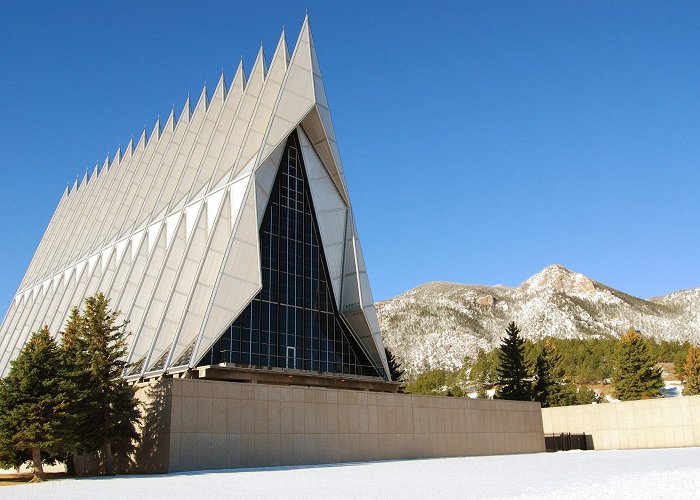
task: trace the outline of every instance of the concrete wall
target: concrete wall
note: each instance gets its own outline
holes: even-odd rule
[[[170,379],[141,390],[141,397],[147,401],[147,417],[144,427],[144,442],[135,455],[137,472],[157,472],[246,467],[327,463],[390,459],[544,452],[542,416],[538,403],[463,399],[289,386],[276,386],[200,380]]]
[[[619,403],[573,406],[542,409],[544,433],[557,433],[566,432],[591,434],[594,449],[627,449],[700,446],[700,396],[645,400]]]

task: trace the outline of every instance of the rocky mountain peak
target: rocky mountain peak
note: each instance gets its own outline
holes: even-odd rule
[[[594,281],[582,274],[574,272],[558,264],[553,264],[545,268],[522,283],[518,288],[519,291],[527,293],[574,293],[578,295],[594,295],[598,290]]]
[[[545,268],[516,287],[471,285],[442,282],[432,282],[417,287],[395,298],[376,304],[377,311],[384,343],[402,363],[409,376],[431,369],[453,369],[461,366],[466,356],[474,357],[480,348],[488,350],[497,346],[509,321],[516,321],[524,336],[535,339],[549,336],[561,338],[580,338],[594,336],[619,336],[631,326],[648,335],[661,339],[700,342],[700,289],[676,292],[662,297],[646,300],[628,295],[555,263]]]

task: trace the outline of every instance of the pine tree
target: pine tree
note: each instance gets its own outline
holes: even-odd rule
[[[124,359],[126,354],[125,323],[117,324],[119,313],[109,310],[109,302],[101,292],[95,296],[85,299],[85,311],[82,317],[77,310],[73,310],[64,335],[65,357],[73,363],[72,377],[85,383],[80,399],[81,447],[83,451],[100,450],[104,463],[105,474],[114,475],[113,454],[129,447],[138,437],[135,427],[140,415],[134,388],[121,377],[127,365]]]
[[[402,393],[405,387],[403,377],[404,371],[400,363],[389,349],[385,347],[385,353],[387,361],[389,368],[391,380],[400,384],[398,392]]]
[[[68,321],[62,333],[61,353],[66,368],[65,375],[77,388],[76,396],[70,403],[70,411],[75,416],[79,439],[77,449],[77,454],[86,454],[99,449],[101,444],[98,440],[93,420],[94,416],[99,410],[100,401],[99,386],[94,381],[88,354],[87,332],[85,330],[85,323],[77,307],[73,307],[70,313]],[[69,474],[75,474],[73,454],[65,458]]]
[[[594,390],[589,388],[585,386],[581,386],[576,390],[575,397],[575,404],[585,405],[586,404],[590,404],[599,400],[599,397]]]
[[[684,386],[683,393],[685,395],[696,395],[700,394],[700,348],[694,346],[690,346],[683,369],[685,376],[686,382]]]
[[[685,347],[681,349],[675,353],[673,360],[674,367],[674,371],[679,380],[684,383],[686,378],[684,373],[685,363],[688,356],[689,347]]]
[[[7,377],[0,381],[0,463],[6,466],[17,467],[31,459],[36,480],[44,480],[43,461],[53,462],[55,458],[75,452],[77,444],[76,420],[70,411],[70,402],[75,396],[75,389],[64,375],[62,358],[58,346],[49,333],[48,328],[44,327],[33,335],[14,361]]]
[[[484,350],[480,348],[477,353],[476,359],[470,369],[469,376],[471,381],[484,385],[492,385],[497,381],[498,365],[498,349],[495,349],[487,354]]]
[[[645,341],[639,333],[630,328],[618,341],[615,354],[615,369],[613,377],[613,382],[615,389],[615,397],[623,401],[649,398],[658,396],[663,385],[661,372],[655,365]]]
[[[561,367],[561,357],[557,351],[554,344],[548,338],[542,345],[535,364],[535,380],[533,384],[533,390],[532,397],[534,401],[540,402],[542,407],[562,406],[576,403],[576,390],[574,386],[566,381],[564,371]]]
[[[445,370],[437,369],[419,374],[416,379],[410,382],[406,386],[406,392],[410,394],[427,395],[446,395],[449,389],[450,384],[449,377],[450,373]]]
[[[525,401],[530,400],[530,382],[528,381],[529,375],[524,355],[524,341],[520,336],[520,330],[514,322],[510,322],[506,330],[506,335],[502,340],[499,351],[498,382],[499,388],[496,394],[496,399],[517,400]]]

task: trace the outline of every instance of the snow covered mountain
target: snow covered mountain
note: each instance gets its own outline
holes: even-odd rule
[[[515,321],[527,338],[537,339],[547,335],[566,339],[603,335],[619,336],[631,326],[647,335],[662,339],[700,342],[700,288],[676,292],[665,296],[646,300],[631,296],[558,265],[551,265],[514,288],[503,286],[464,285],[444,282],[431,282],[415,288],[397,297],[376,304],[385,345],[398,357],[409,375],[436,368],[454,369],[461,366],[466,355],[474,356],[480,347],[489,350],[497,345],[508,322]]]

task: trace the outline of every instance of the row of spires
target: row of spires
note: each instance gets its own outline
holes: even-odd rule
[[[130,158],[135,150],[140,147],[145,148],[154,137],[158,141],[162,134],[160,117],[158,117],[149,137],[145,125],[136,146],[133,142],[134,136],[132,135],[123,153],[120,145],[111,161],[108,152],[101,168],[98,160],[94,165],[91,175],[87,168],[81,181],[77,174],[73,186],[67,183],[63,196],[67,197],[76,192],[98,177],[101,173],[120,165],[124,158]],[[176,118],[175,113],[175,105],[173,105],[166,121],[166,127],[169,123],[173,129],[185,115],[189,121],[192,115],[191,99],[188,93],[181,112]],[[223,67],[213,95],[221,89],[222,97],[225,100],[229,90],[226,86],[224,70]],[[260,47],[256,56],[253,68],[254,70],[258,61],[262,62],[261,69],[266,77],[267,66],[265,61],[264,48],[261,40]],[[208,110],[210,102],[205,81],[195,108],[201,104],[205,106],[205,111]],[[247,83],[242,54],[232,81],[240,74],[243,81]],[[285,41],[286,48],[285,31],[283,27],[279,41]],[[285,55],[289,60],[289,53]],[[309,17],[307,13],[305,20]]]

